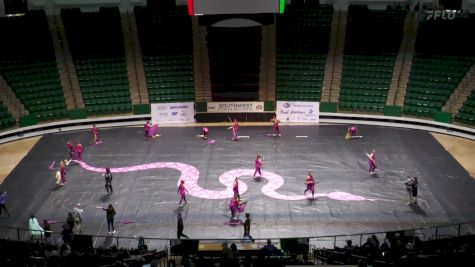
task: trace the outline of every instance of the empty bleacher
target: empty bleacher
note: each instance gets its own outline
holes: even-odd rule
[[[473,125],[475,125],[475,88],[473,88],[471,94],[468,98],[464,103],[464,104],[455,117],[455,120],[462,123]]]
[[[340,91],[339,104],[340,110],[346,110],[370,112],[381,112],[384,108],[391,79],[396,55],[401,43],[403,32],[403,25],[406,14],[406,10],[400,9],[376,10],[369,10],[366,6],[350,5],[348,12],[348,17],[344,55],[344,65]]]
[[[319,101],[321,98],[321,91],[330,36],[333,7],[330,5],[320,5],[318,6],[287,6],[284,14],[278,15],[276,23],[277,46],[276,61],[276,100],[290,100]]]
[[[102,8],[97,12],[84,13],[77,9],[65,9],[61,10],[61,14],[74,62],[86,109],[88,115],[98,115],[112,113],[126,113],[132,111],[129,86],[123,41],[120,13],[118,8]]]
[[[0,18],[0,36],[2,36],[2,42],[0,42],[0,73],[5,79],[17,97],[28,111],[30,115],[36,117],[39,121],[65,118],[68,114],[64,97],[59,78],[59,74],[55,59],[54,51],[47,21],[44,11],[30,11],[25,16]]]
[[[0,102],[0,129],[4,129],[12,127],[15,125],[15,120],[7,109],[1,101]]]
[[[194,95],[192,35],[192,30],[191,19],[187,14],[186,6],[176,7],[172,7],[160,9],[156,9],[143,7],[135,7],[135,14],[143,58],[144,68],[150,103],[162,102],[173,102],[194,101]]]
[[[416,43],[414,59],[405,99],[403,112],[407,115],[422,116],[432,116],[435,112],[440,111],[446,102],[462,80],[474,62],[474,52],[473,48],[475,44],[472,38],[467,38],[467,35],[472,31],[475,24],[472,19],[466,18],[456,18],[453,20],[433,20],[420,22]]]

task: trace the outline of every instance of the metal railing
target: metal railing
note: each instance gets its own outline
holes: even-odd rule
[[[377,232],[321,236],[294,237],[297,239],[309,239],[309,247],[318,248],[327,248],[344,247],[347,240],[351,240],[353,244],[361,246],[366,240],[374,235],[380,240],[384,240],[387,233],[394,232],[403,233],[405,237],[419,238],[422,241],[443,239],[446,238],[458,237],[475,233],[475,221],[467,222],[407,229],[399,229]],[[37,235],[32,236],[29,230],[24,228],[5,226],[0,225],[0,239],[12,240],[15,241],[26,242],[37,239],[48,239],[54,243],[60,242],[61,236],[61,232],[51,231],[45,234],[44,232]],[[92,237],[93,244],[95,248],[101,247],[106,248],[113,246],[124,248],[137,248],[138,242],[141,237],[135,236],[128,237],[126,236],[104,235],[87,235]],[[164,238],[148,237],[144,236],[143,238],[148,248],[153,249],[161,250],[170,246],[170,241],[175,239]],[[230,239],[228,238],[220,238],[218,239],[198,239],[202,242],[213,242],[242,243],[249,241],[241,238]],[[258,241],[264,241],[269,238],[254,238]],[[274,237],[269,239],[277,239]]]

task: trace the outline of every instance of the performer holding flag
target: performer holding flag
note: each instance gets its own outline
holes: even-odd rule
[[[67,147],[69,152],[69,160],[74,159],[75,157],[75,146],[73,142],[72,141],[68,141],[66,144]]]
[[[201,134],[196,136],[201,138],[205,139],[209,139],[208,138],[209,129],[207,127],[203,127],[201,130]]]
[[[376,164],[376,153],[374,149],[373,149],[371,153],[372,154],[369,154],[365,152],[369,159],[368,163],[369,165],[369,173],[370,175],[374,175],[375,174]]]
[[[93,124],[92,131],[93,140],[93,144],[95,144],[99,143],[98,129],[95,124]]]
[[[243,202],[241,201],[239,196],[236,196],[232,198],[229,203],[229,208],[231,212],[231,220],[236,220],[236,215],[243,213],[246,207],[247,203],[246,201]]]
[[[238,141],[238,134],[239,124],[237,118],[235,118],[234,121],[234,123],[232,127],[233,137],[233,141]]]
[[[410,201],[406,204],[410,205],[414,205],[417,204],[418,183],[417,177],[415,176],[413,177],[409,177],[409,179],[405,182],[404,183],[406,186],[407,190],[409,194],[409,199]]]
[[[272,119],[271,118],[270,122],[273,123],[274,135],[277,136],[281,136],[279,126],[280,121],[276,118],[276,115],[274,115]]]
[[[150,128],[151,130],[152,125],[148,119],[144,125],[144,135],[145,139],[150,140],[152,138]]]
[[[347,131],[345,138],[345,139],[349,140],[347,139],[353,139],[362,138],[362,136],[361,135],[357,135],[357,132],[358,130],[356,126],[352,126],[348,128]]]
[[[234,197],[238,196],[239,198],[239,186],[238,177],[236,177],[234,181],[233,186]]]
[[[159,128],[158,123],[154,123],[156,124],[150,124],[149,133],[150,138],[148,139],[154,139],[159,137],[162,135],[159,135]]]

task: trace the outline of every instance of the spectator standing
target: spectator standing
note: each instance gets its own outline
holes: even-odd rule
[[[243,238],[247,238],[254,242],[254,240],[252,236],[250,234],[250,230],[251,222],[250,215],[251,214],[247,213],[245,215],[245,221],[243,225],[244,227],[244,231]]]
[[[184,227],[183,220],[182,216],[180,212],[178,212],[177,215],[177,238],[180,239],[182,237],[184,237],[188,239],[190,238],[187,235],[183,234]]]
[[[5,191],[0,194],[0,216],[2,216],[2,209],[6,213],[9,218],[10,214],[7,209],[6,205],[7,199],[7,192]]]
[[[112,204],[109,204],[107,208],[96,206],[96,208],[100,209],[104,209],[102,210],[106,211],[106,217],[108,228],[108,233],[111,234],[111,233],[114,234],[116,233],[114,226],[114,218],[116,214],[116,212]]]
[[[74,234],[81,234],[82,230],[83,215],[83,209],[80,208],[80,203],[77,203],[73,209],[74,226],[73,230]]]
[[[30,235],[31,239],[40,239],[43,237],[44,231],[44,230],[40,225],[37,219],[34,215],[31,215],[29,221],[29,227]]]

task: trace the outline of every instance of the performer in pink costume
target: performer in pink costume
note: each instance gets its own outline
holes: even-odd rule
[[[369,159],[368,163],[369,165],[369,174],[372,175],[375,173],[376,165],[376,157],[375,150],[372,150],[372,153],[368,155]]]
[[[184,201],[186,205],[187,203],[186,198],[186,194],[184,193],[189,193],[187,189],[186,190],[184,183],[186,182],[183,180],[181,180],[181,182],[178,188],[177,193],[181,194],[180,195],[180,199],[179,206],[181,206],[182,201]]]
[[[262,160],[261,155],[257,155],[255,163],[256,167],[255,171],[254,172],[254,178],[257,178],[256,175],[258,172],[259,174],[258,178],[259,177],[263,176],[262,175],[261,171],[262,165]]]
[[[146,139],[150,139],[152,137],[149,134],[151,126],[150,122],[149,121],[148,119],[144,125],[144,136]]]
[[[257,155],[255,162],[255,171],[253,177],[257,179],[256,174],[259,173],[259,177],[261,177],[262,160],[260,155]]]
[[[149,138],[152,139],[150,138],[155,138],[159,136],[158,133],[158,125],[157,123],[152,125],[151,126],[149,129]]]
[[[209,131],[207,127],[203,127],[202,129],[201,136],[202,134],[202,138],[207,139],[208,137],[208,135]]]
[[[73,142],[72,141],[68,141],[66,144],[67,147],[69,151],[69,160],[74,159],[75,157],[75,147]]]
[[[99,141],[98,133],[98,129],[95,124],[93,124],[92,131],[93,140],[93,144],[97,144]]]
[[[236,196],[232,198],[229,203],[229,208],[231,212],[231,219],[233,220],[237,217],[235,216],[241,213],[244,212],[247,203],[245,202],[241,202],[239,197],[237,196]]]
[[[77,141],[76,149],[77,155],[79,161],[82,161],[82,156],[83,148],[79,141]]]
[[[306,185],[307,187],[305,191],[304,190],[304,194],[306,194],[306,192],[310,190],[312,193],[312,198],[314,198],[314,191],[315,181],[310,171],[306,179]]]
[[[279,128],[279,124],[280,122],[276,117],[276,115],[274,115],[274,117],[269,121],[273,123],[273,126],[274,132],[276,136],[281,136]]]
[[[237,118],[235,118],[234,121],[234,125],[232,126],[233,136],[233,141],[238,141],[238,132],[239,124]]]
[[[348,128],[347,131],[345,138],[348,139],[353,139],[362,138],[361,134],[359,137],[357,134],[358,130],[356,126],[352,126]]]
[[[234,181],[233,186],[234,197],[238,196],[239,198],[239,186],[238,177],[236,177]]]

